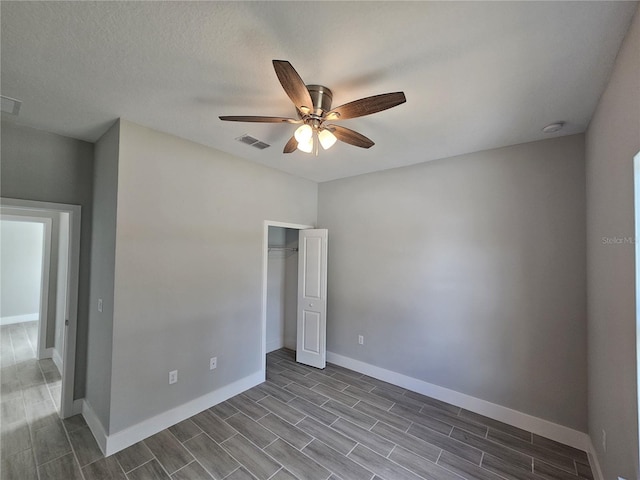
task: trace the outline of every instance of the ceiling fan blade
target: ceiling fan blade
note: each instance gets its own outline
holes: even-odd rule
[[[219,116],[220,120],[228,121],[245,122],[272,123],[291,123],[293,124],[302,122],[302,120],[298,120],[289,118],[281,117],[254,116],[253,116]]]
[[[327,125],[327,128],[335,135],[337,139],[341,141],[358,147],[365,148],[369,148],[374,145],[374,142],[360,133],[344,127],[336,125]]]
[[[283,153],[290,153],[294,152],[297,148],[298,143],[294,136],[292,136],[286,144],[284,148]]]
[[[394,107],[407,101],[403,92],[395,92],[372,96],[353,101],[331,110],[326,116],[327,119],[334,120],[341,119],[339,120],[354,118],[376,113]]]
[[[306,86],[304,82],[292,65],[288,61],[280,60],[273,60],[273,65],[277,76],[283,88],[289,97],[298,109],[307,113],[313,109],[313,102]]]

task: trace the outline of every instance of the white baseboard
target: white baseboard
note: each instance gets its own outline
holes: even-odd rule
[[[327,352],[327,361],[335,364],[428,396],[514,426],[534,433],[573,447],[589,452],[591,443],[589,436],[585,433],[493,403],[411,377],[331,352]]]
[[[82,399],[82,414],[93,435],[96,440],[101,451],[106,456],[108,436],[104,427],[92,408],[90,404],[86,399]]]
[[[266,349],[267,353],[277,350],[283,347],[284,345],[281,339],[277,339],[266,343]]]
[[[602,472],[598,459],[597,455],[596,450],[591,439],[589,439],[589,444],[588,455],[591,468],[594,476],[594,480],[606,480]]]
[[[27,314],[11,316],[0,317],[0,325],[7,325],[26,322],[35,321],[39,321],[39,313],[35,313]]]
[[[264,372],[260,370],[233,383],[143,421],[125,429],[108,435],[104,427],[99,420],[88,402],[84,402],[82,412],[85,419],[105,456],[109,456],[194,415],[264,382],[265,378]]]
[[[297,339],[296,337],[292,337],[290,338],[285,338],[284,340],[284,344],[283,346],[288,349],[293,350],[295,351],[297,347],[296,342],[297,344]]]

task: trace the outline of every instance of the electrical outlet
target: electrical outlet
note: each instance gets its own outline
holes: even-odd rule
[[[169,372],[169,384],[173,384],[177,383],[178,379],[178,371],[176,370],[174,370]]]
[[[606,432],[603,428],[602,430],[602,446],[605,453],[606,451]]]
[[[359,345],[363,345],[364,343],[364,339],[363,335],[358,335],[358,341]]]
[[[98,313],[103,311],[103,300],[100,298],[99,297],[97,304]]]
[[[217,368],[217,357],[211,357],[210,362],[210,370],[213,370]]]

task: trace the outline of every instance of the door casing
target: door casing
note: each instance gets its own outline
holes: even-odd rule
[[[76,340],[78,309],[78,298],[80,251],[81,206],[74,205],[6,198],[2,197],[0,201],[0,207],[9,214],[37,217],[39,214],[43,216],[53,213],[65,213],[69,215],[68,269],[67,282],[67,292],[66,313],[65,317],[68,322],[65,328],[64,340],[63,365],[61,388],[61,398],[60,417],[65,418],[80,413],[80,402],[74,402]],[[45,341],[44,337],[39,340],[39,344]]]

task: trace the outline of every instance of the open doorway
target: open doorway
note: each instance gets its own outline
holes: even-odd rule
[[[46,323],[48,309],[50,248],[51,240],[51,219],[13,215],[7,215],[3,212],[0,218],[1,251],[0,256],[0,297],[2,301],[0,305],[0,323],[5,333],[14,332],[16,347],[20,358],[45,358],[47,352],[45,351]]]
[[[25,323],[34,326],[32,334],[35,346],[37,342],[37,325],[40,319],[42,284],[42,274],[44,246],[44,224],[37,222],[31,222],[3,217],[0,220],[1,250],[0,277],[2,281],[0,285],[1,296],[3,301],[0,305],[0,325],[4,326]]]
[[[2,198],[0,211],[2,222],[2,262],[4,266],[19,253],[19,249],[7,250],[5,240],[20,240],[12,234],[34,230],[39,232],[39,239],[22,237],[22,241],[40,242],[40,256],[32,248],[32,263],[40,263],[39,288],[36,294],[39,298],[37,314],[29,313],[29,318],[3,313],[3,323],[19,320],[2,327],[3,356],[7,345],[17,369],[20,364],[27,369],[40,370],[40,374],[46,379],[52,397],[61,417],[65,418],[79,412],[74,406],[75,353],[77,314],[80,226],[80,206]],[[9,285],[17,286],[18,276],[9,277],[10,272],[3,271],[3,306],[7,298],[16,298]]]
[[[298,229],[268,226],[267,275],[266,335],[266,353],[283,348],[295,350],[296,346],[296,327],[298,284]]]
[[[298,236],[300,230],[313,228],[313,226],[270,221],[264,221],[263,251],[263,284],[262,319],[262,370],[266,373],[266,353],[285,347],[292,350],[296,349],[296,328],[298,281]]]

